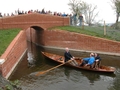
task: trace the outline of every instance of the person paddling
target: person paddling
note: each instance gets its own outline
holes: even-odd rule
[[[79,64],[75,61],[75,57],[71,55],[70,51],[69,53],[69,48],[65,48],[64,59],[65,57],[64,61],[65,63],[70,60],[73,60],[69,63],[75,66]]]

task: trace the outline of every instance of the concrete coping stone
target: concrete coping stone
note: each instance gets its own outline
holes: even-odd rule
[[[0,59],[0,64],[3,64],[5,61],[5,59]]]

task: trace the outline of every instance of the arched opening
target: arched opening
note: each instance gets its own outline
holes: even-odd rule
[[[27,55],[28,59],[27,57],[28,62],[28,66],[34,66],[36,61],[35,57],[34,59],[35,55],[37,55],[36,52],[36,51],[38,47],[36,46],[43,46],[44,45],[43,38],[44,29],[38,26],[32,26],[26,30],[27,42],[28,51],[27,49]],[[33,45],[34,44],[36,45]]]

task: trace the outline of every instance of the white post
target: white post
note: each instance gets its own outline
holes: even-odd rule
[[[0,64],[3,64],[5,61],[5,59],[0,59]]]

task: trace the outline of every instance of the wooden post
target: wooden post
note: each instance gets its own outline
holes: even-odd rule
[[[82,22],[82,28],[84,31],[84,19]]]
[[[106,25],[104,20],[104,35],[106,35]]]

